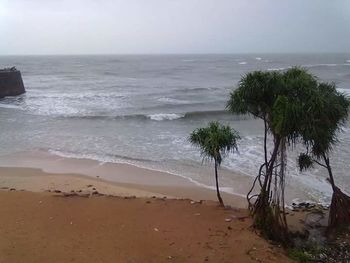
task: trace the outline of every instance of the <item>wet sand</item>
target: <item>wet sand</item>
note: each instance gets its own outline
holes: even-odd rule
[[[195,200],[217,200],[215,189],[206,188],[193,182],[186,178],[163,172],[143,168],[128,164],[106,163],[85,159],[66,158],[42,152],[25,152],[6,156],[1,156],[0,161],[0,187],[5,187],[33,191],[38,192],[50,190],[59,190],[63,192],[78,191],[91,191],[85,186],[92,185],[101,193],[110,195],[127,196],[147,197],[154,196],[165,196],[177,198],[189,198]],[[236,207],[245,208],[246,204],[245,196],[222,192],[225,203]]]

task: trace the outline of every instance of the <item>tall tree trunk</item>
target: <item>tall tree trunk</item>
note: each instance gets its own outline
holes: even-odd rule
[[[266,118],[265,116],[264,119],[264,152],[265,168],[265,175],[267,174],[268,164],[267,148],[267,144],[268,128]]]
[[[266,116],[263,117],[264,125],[264,146],[263,144],[264,152],[264,162],[260,167],[257,175],[251,187],[246,196],[248,203],[248,208],[251,214],[254,216],[258,203],[256,199],[253,203],[252,200],[253,198],[258,197],[258,199],[262,200],[262,192],[266,192],[266,188],[268,177],[267,178],[268,165],[267,144],[268,128],[266,118]],[[254,191],[256,183],[257,182],[258,182],[260,187],[260,193],[255,195]]]
[[[274,140],[274,148],[268,163],[263,185],[262,186],[261,191],[254,205],[253,217],[254,219],[254,225],[261,230],[264,236],[270,239],[282,242],[284,244],[288,244],[289,240],[288,235],[288,230],[286,222],[284,215],[284,210],[282,206],[283,202],[273,200],[270,191],[272,191],[271,186],[273,179],[277,179],[278,174],[274,174],[274,171],[276,171],[276,164],[278,157],[281,152],[281,148],[285,147],[284,142],[280,137],[276,136]],[[276,187],[284,187],[284,185],[280,185],[275,182],[275,186],[274,191],[277,191]],[[285,189],[279,189],[277,190],[282,192],[274,193],[279,195],[284,194],[283,191]]]
[[[336,187],[335,184],[333,175],[332,170],[330,164],[329,157],[328,157],[324,154],[323,153],[323,158],[326,165],[326,167],[328,171],[329,177],[329,181],[332,187],[333,191],[334,191]]]
[[[274,148],[270,159],[268,163],[267,162],[267,167],[263,185],[257,201],[256,208],[256,210],[258,210],[262,207],[263,213],[265,213],[265,210],[268,205],[269,207],[270,191],[270,187],[272,180],[274,166],[276,159],[277,158],[281,140],[280,138],[276,138],[274,144]],[[265,215],[267,214],[263,215],[261,216],[267,216]]]
[[[219,189],[218,174],[218,164],[216,158],[215,161],[215,173],[216,187],[217,197],[219,201],[220,205],[224,206],[223,200],[222,200]]]

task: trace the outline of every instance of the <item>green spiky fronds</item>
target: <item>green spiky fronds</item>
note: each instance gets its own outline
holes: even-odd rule
[[[300,155],[298,157],[298,163],[299,169],[300,171],[304,171],[308,169],[313,167],[314,163],[312,158],[306,153],[300,153]]]
[[[237,114],[250,114],[255,117],[263,119],[268,118],[272,111],[273,105],[276,99],[277,90],[283,88],[283,83],[282,74],[278,72],[272,72],[254,71],[243,76],[239,83],[238,88],[230,94],[230,98],[227,104],[227,109],[231,112]]]
[[[211,159],[215,159],[218,163],[220,165],[223,158],[226,155],[230,152],[237,150],[237,142],[240,138],[238,132],[228,126],[222,125],[217,122],[210,122],[208,126],[204,128],[199,128],[193,131],[190,135],[189,141],[194,145],[199,147],[201,151],[203,158]]]

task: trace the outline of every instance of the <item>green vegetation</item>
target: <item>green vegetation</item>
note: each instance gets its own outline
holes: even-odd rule
[[[277,241],[287,246],[292,244],[287,224],[284,199],[287,152],[287,147],[293,147],[298,143],[302,143],[306,150],[299,155],[298,162],[300,170],[306,170],[317,164],[327,169],[330,184],[333,190],[332,202],[330,209],[329,228],[348,226],[350,222],[350,197],[345,194],[336,186],[330,163],[330,154],[338,141],[337,136],[347,120],[350,106],[349,98],[336,90],[335,84],[321,82],[314,76],[302,68],[294,67],[284,71],[256,71],[248,73],[242,77],[236,89],[232,91],[226,108],[233,114],[246,114],[251,115],[262,120],[264,124],[264,140],[263,144],[264,160],[259,168],[258,173],[247,195],[248,205],[254,224],[266,238]],[[223,204],[219,191],[217,169],[221,164],[222,156],[237,148],[238,134],[227,126],[223,126],[216,122],[212,122],[208,127],[195,130],[190,137],[191,143],[200,147],[203,157],[215,161],[215,175],[218,200]],[[311,254],[293,248],[290,252],[291,257],[297,259],[301,262],[309,262]]]
[[[303,142],[306,147],[306,153],[301,153],[298,160],[300,170],[305,170],[317,164],[325,168],[328,173],[328,181],[330,182],[333,192],[330,209],[329,226],[330,229],[346,226],[350,223],[350,197],[345,194],[336,186],[330,162],[330,153],[337,142],[337,137],[338,133],[346,122],[349,113],[350,101],[348,97],[336,90],[335,84],[331,83],[320,83],[317,88],[318,93],[317,98],[310,102],[310,109],[307,115],[304,116],[304,121],[301,125]]]
[[[313,90],[317,87],[317,81],[313,76],[304,70],[299,68],[293,68],[283,72],[267,72],[257,71],[246,74],[241,80],[237,89],[233,91],[227,104],[229,111],[235,114],[250,114],[263,120],[264,124],[264,162],[261,166],[252,187],[247,196],[250,210],[254,219],[254,223],[257,228],[261,229],[263,234],[268,238],[279,241],[285,244],[289,243],[288,229],[285,214],[284,195],[287,146],[293,146],[297,141],[300,136],[299,124],[300,118],[306,111],[308,100],[312,98],[313,94]],[[272,152],[268,153],[267,141],[270,135],[272,138]],[[258,194],[251,194],[258,191]],[[255,190],[257,186],[260,190]]]
[[[210,122],[208,127],[196,129],[196,130],[192,132],[189,139],[192,144],[200,148],[203,159],[214,160],[215,174],[216,187],[217,195],[219,201],[221,205],[224,205],[223,201],[221,197],[219,189],[218,174],[218,169],[224,157],[230,152],[234,152],[237,148],[237,141],[240,137],[236,131],[227,126],[222,125],[217,122]]]
[[[288,252],[288,256],[292,259],[296,260],[298,262],[303,263],[307,263],[312,262],[312,258],[310,254],[299,249],[289,249]]]
[[[334,84],[321,83],[312,75],[302,68],[295,67],[282,72],[269,72],[257,71],[249,73],[242,77],[237,88],[231,94],[227,106],[228,110],[235,114],[249,114],[264,121],[264,162],[260,167],[256,178],[247,196],[250,211],[254,219],[254,225],[261,230],[266,237],[287,244],[289,239],[284,207],[285,176],[287,147],[292,147],[300,141],[306,146],[306,153],[302,153],[299,158],[299,165],[302,170],[312,167],[316,163],[326,168],[329,173],[329,180],[334,191],[331,208],[330,225],[336,225],[342,223],[350,222],[350,199],[335,186],[329,158],[329,154],[337,140],[337,134],[347,119],[350,103],[347,97],[337,91]],[[272,142],[269,148],[267,144],[269,136]],[[270,154],[268,148],[272,149]]]

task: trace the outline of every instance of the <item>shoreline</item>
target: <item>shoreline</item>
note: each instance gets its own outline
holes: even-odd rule
[[[191,199],[195,201],[206,200],[217,201],[215,189],[211,189],[200,186],[182,177],[163,172],[142,168],[129,164],[105,163],[102,164],[93,160],[68,158],[42,153],[38,153],[28,155],[27,153],[11,155],[0,158],[0,188],[6,187],[9,189],[25,190],[35,192],[51,191],[58,190],[62,192],[91,192],[93,188],[101,194],[119,196],[153,197],[151,196],[174,198],[184,198]],[[245,198],[239,195],[229,194],[222,191],[222,195],[226,204],[235,207],[246,208],[246,202]],[[93,185],[93,187],[88,188],[87,185]]]
[[[125,164],[108,164],[104,166],[90,160],[78,160],[70,158],[58,158],[54,156],[46,156],[47,159],[35,159],[46,165],[46,170],[30,167],[14,167],[16,162],[12,162],[12,167],[0,166],[0,211],[5,216],[0,219],[0,233],[5,233],[4,237],[0,238],[0,251],[4,252],[3,260],[9,260],[21,258],[19,251],[26,250],[26,256],[30,255],[34,261],[45,261],[39,254],[44,250],[44,257],[53,258],[62,259],[60,249],[45,245],[60,235],[46,227],[41,231],[42,225],[58,227],[62,227],[64,233],[59,238],[63,246],[78,246],[80,250],[89,255],[92,243],[97,246],[96,242],[103,240],[106,248],[100,248],[97,254],[99,258],[104,258],[105,249],[111,249],[111,242],[118,242],[120,249],[126,255],[122,259],[138,257],[137,260],[158,258],[158,262],[180,259],[180,263],[191,258],[191,262],[202,262],[209,258],[216,262],[218,256],[224,260],[240,258],[241,262],[256,262],[256,258],[263,259],[263,262],[278,262],[282,258],[289,263],[284,251],[272,245],[251,229],[252,221],[248,212],[245,198],[222,192],[226,207],[219,207],[215,191],[201,187],[182,178],[159,172]],[[167,228],[179,225],[173,230],[163,230],[163,240],[150,238],[157,250],[152,255],[138,247],[136,256],[128,247],[135,243],[141,232],[159,232],[165,223]],[[288,212],[288,226],[294,232],[304,232],[308,222],[324,220],[326,216],[316,217],[314,212],[303,210]],[[159,244],[169,239],[167,232],[176,232],[177,241],[160,248]],[[84,257],[83,261],[74,249],[67,254],[79,262],[92,262]],[[120,228],[126,224],[130,224],[128,232],[122,234],[131,235],[133,240],[120,236]],[[16,164],[27,165],[30,161],[32,166],[40,165],[28,159],[18,158]],[[83,229],[70,230],[77,221],[84,225]],[[41,203],[51,204],[48,212],[42,211]],[[105,171],[112,172],[121,182],[109,180],[111,174]],[[127,220],[115,225],[114,220],[120,216]],[[173,250],[173,243],[180,243],[181,251]],[[207,221],[204,226],[199,222],[207,212]],[[94,174],[97,170],[99,174],[94,176],[83,174],[84,169]],[[192,239],[199,239],[197,248],[193,248]],[[112,237],[108,231],[112,224],[115,228]],[[21,243],[23,231],[28,242]],[[12,240],[19,245],[12,246],[7,240]],[[93,241],[86,237],[88,231],[92,235]],[[202,225],[200,229],[193,230],[196,224]],[[145,223],[142,219],[145,214],[149,218]],[[188,248],[184,253],[183,248],[185,242]],[[155,221],[158,227],[149,227]],[[39,244],[32,247],[33,240]],[[105,262],[114,262],[109,257]],[[214,236],[221,236],[217,239],[211,240]],[[164,248],[168,256],[161,252]],[[188,225],[182,230],[183,223]],[[237,242],[242,244],[237,249]],[[11,250],[13,254],[5,254]],[[116,259],[122,258],[114,254]],[[174,215],[169,219],[169,213]],[[37,230],[31,232],[32,227]],[[141,248],[145,243],[141,241]],[[74,170],[78,173],[68,172]],[[134,209],[141,210],[136,213]],[[184,219],[177,221],[179,217]],[[211,232],[215,228],[215,233]]]
[[[86,180],[96,180],[115,187],[119,187],[124,189],[122,195],[126,192],[139,197],[138,193],[133,194],[131,188],[136,192],[149,192],[141,197],[155,195],[167,196],[174,198],[189,198],[197,201],[206,199],[215,201],[217,200],[215,187],[198,182],[189,177],[184,176],[151,168],[139,166],[137,164],[127,163],[102,162],[97,160],[84,158],[66,157],[48,152],[38,150],[27,152],[27,151],[4,155],[0,156],[0,169],[5,168],[40,169],[38,173],[45,178],[51,177],[51,183],[54,184],[53,175],[58,183],[62,180],[61,176],[67,177],[80,178]],[[232,176],[236,181],[236,183],[227,187],[223,181],[220,185],[220,191],[224,199],[225,204],[235,207],[247,208],[246,194],[250,188],[254,178],[227,170],[224,168],[219,172],[225,176]],[[318,201],[303,195],[303,187],[297,190],[293,188],[292,191],[286,191],[286,207],[291,208],[293,203],[302,203],[304,202],[327,206],[328,203]],[[19,177],[15,180],[9,181],[7,187],[12,188],[22,188],[17,186],[13,182],[20,182],[23,178],[18,174],[22,175],[26,173],[22,170],[21,173],[16,173],[11,178]],[[198,171],[198,175],[202,176],[201,172],[206,172],[205,176],[212,180],[213,185],[215,184],[213,176],[211,173],[211,167],[207,166]],[[49,189],[48,182],[37,180],[38,185],[45,191]],[[27,184],[24,188],[31,191],[32,187]],[[114,195],[120,195],[121,190],[116,190]],[[0,181],[0,187],[5,186]],[[36,188],[33,191],[43,191]],[[63,191],[68,191],[69,189],[62,188]],[[86,184],[93,184],[92,181]],[[73,190],[83,190],[81,189],[70,189]]]
[[[204,200],[208,200],[217,201],[216,188],[196,181],[189,177],[145,167],[130,163],[103,162],[93,159],[71,157],[67,157],[48,152],[36,150],[28,152],[24,151],[0,156],[0,172],[4,174],[2,169],[6,169],[6,180],[1,181],[2,177],[0,173],[0,188],[5,187],[27,190],[37,192],[51,190],[55,187],[63,192],[76,191],[83,191],[86,185],[95,184],[93,183],[102,184],[103,194],[119,196],[135,196],[139,197],[164,196],[171,198],[185,198],[197,201]],[[224,168],[219,172],[226,176],[229,174],[238,182],[230,187],[226,187],[225,183],[219,183],[221,195],[224,197],[224,203],[233,207],[243,208],[247,208],[246,192],[250,189],[254,178],[227,170]],[[295,203],[309,203],[326,207],[330,204],[322,202],[300,195],[303,192],[292,190],[293,194],[291,197],[290,191],[286,191],[286,206],[290,211]],[[37,170],[36,176],[47,179],[36,180],[36,185],[26,182],[25,178],[28,173],[33,176],[32,168]],[[199,171],[198,175],[202,176],[201,172],[205,170],[209,173],[204,175],[209,177],[215,183],[209,166]],[[74,185],[73,189],[68,189],[63,182],[65,180]],[[79,182],[78,178],[87,183]],[[14,169],[11,173],[8,169]],[[301,187],[299,190],[303,191]]]

